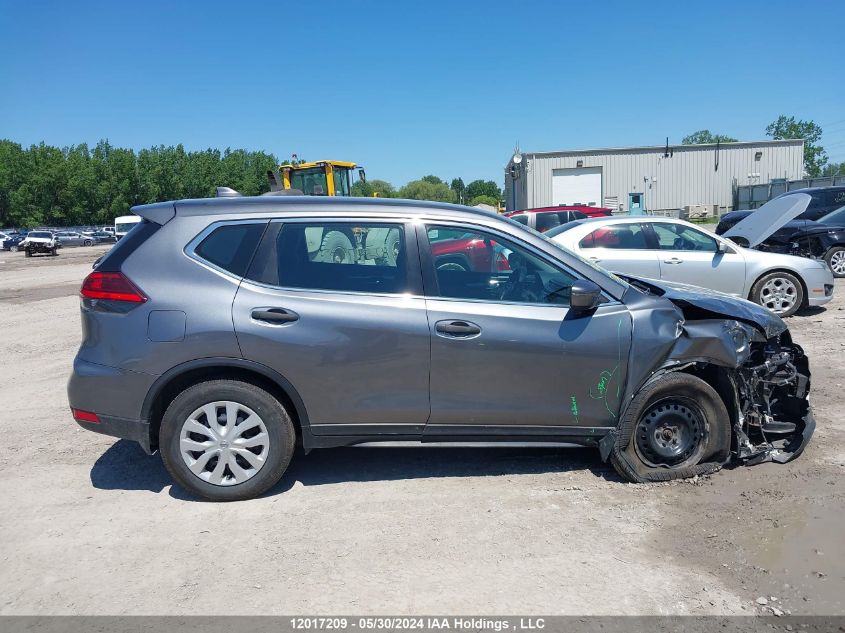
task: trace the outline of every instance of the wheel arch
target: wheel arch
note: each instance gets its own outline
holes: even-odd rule
[[[171,369],[160,376],[149,389],[142,406],[142,419],[149,420],[151,448],[157,448],[159,431],[162,417],[169,404],[183,391],[193,385],[213,379],[230,379],[248,382],[264,389],[279,400],[290,413],[298,436],[307,452],[313,445],[309,419],[303,400],[294,386],[283,376],[271,368],[259,363],[243,359],[224,357],[211,357],[186,362]]]

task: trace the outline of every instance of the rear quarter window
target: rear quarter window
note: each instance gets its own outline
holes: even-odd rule
[[[260,239],[266,227],[266,222],[256,223],[235,224],[221,226],[213,230],[195,249],[195,254],[204,260],[237,276],[244,276]]]

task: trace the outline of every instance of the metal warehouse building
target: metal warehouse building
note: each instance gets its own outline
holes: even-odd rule
[[[505,203],[508,210],[575,204],[610,207],[617,213],[668,212],[692,207],[719,215],[733,209],[735,186],[766,183],[773,181],[798,179],[803,176],[803,140],[767,140],[752,142],[581,150],[514,154],[505,170]]]

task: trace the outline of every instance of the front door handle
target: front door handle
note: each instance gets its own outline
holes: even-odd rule
[[[283,324],[298,321],[299,315],[292,311],[282,308],[275,307],[273,308],[257,308],[252,311],[251,316],[253,320],[261,321],[273,324]]]
[[[597,263],[601,261],[601,259],[597,257],[591,256],[589,258],[592,262]]]
[[[467,321],[456,320],[452,321],[440,321],[436,323],[435,328],[438,333],[447,337],[460,338],[474,337],[481,333],[481,328],[477,325]]]
[[[664,263],[671,264],[679,264],[683,263],[683,260],[676,257],[673,257],[673,258],[665,260],[664,259]]]

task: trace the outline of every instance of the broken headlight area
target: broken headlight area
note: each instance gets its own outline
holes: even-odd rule
[[[737,413],[735,422],[736,456],[748,465],[768,461],[784,463],[796,458],[803,450],[816,427],[808,399],[810,384],[810,373],[807,359],[801,347],[792,343],[787,332],[764,343],[752,343],[748,358],[731,373],[736,395]]]

